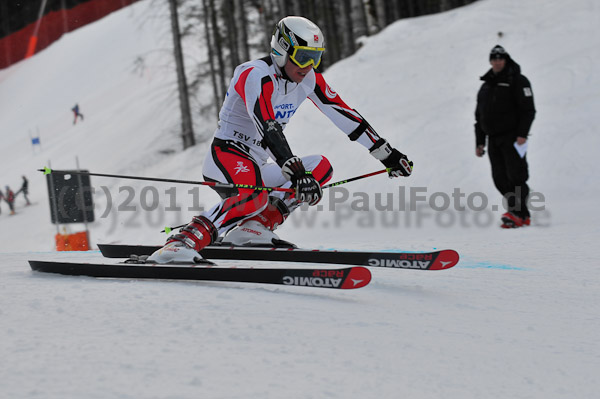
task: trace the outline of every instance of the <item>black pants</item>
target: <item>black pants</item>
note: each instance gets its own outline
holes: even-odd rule
[[[492,174],[493,180],[496,187],[502,195],[506,198],[509,211],[522,218],[526,218],[530,216],[527,206],[527,198],[529,194],[529,188],[526,182],[529,176],[526,155],[522,159],[514,147],[515,140],[511,138],[497,138],[489,137],[488,152],[491,164]]]

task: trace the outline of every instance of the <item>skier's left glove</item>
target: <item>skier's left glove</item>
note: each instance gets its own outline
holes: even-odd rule
[[[316,205],[321,199],[323,195],[322,189],[318,182],[310,172],[306,172],[301,159],[295,156],[285,162],[282,167],[282,173],[287,179],[292,181],[292,183],[296,188],[296,198],[301,202],[306,202],[311,206]]]
[[[370,150],[371,155],[382,162],[388,169],[388,176],[391,178],[403,176],[407,177],[411,175],[413,167],[413,162],[408,159],[406,155],[403,154],[393,147],[384,139],[379,139]]]

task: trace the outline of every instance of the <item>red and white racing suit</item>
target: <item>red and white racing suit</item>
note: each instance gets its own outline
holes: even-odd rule
[[[203,172],[206,181],[276,187],[292,185],[281,173],[281,165],[293,155],[285,139],[269,136],[269,123],[277,122],[284,128],[304,100],[308,98],[342,131],[369,150],[380,138],[359,113],[352,109],[329,87],[320,73],[311,68],[301,83],[295,83],[285,78],[281,69],[268,57],[244,63],[236,68],[219,115],[219,121],[210,153],[205,160]],[[264,191],[239,189],[220,193],[224,200],[204,214],[221,233],[228,230],[239,222],[260,212],[268,203],[268,194]],[[301,158],[305,167],[322,186],[331,179],[333,170],[328,160],[319,154]]]

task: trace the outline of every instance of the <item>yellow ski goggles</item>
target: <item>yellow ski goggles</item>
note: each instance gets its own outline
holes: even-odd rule
[[[295,64],[301,68],[304,68],[312,64],[315,69],[317,68],[321,61],[321,57],[326,48],[319,48],[303,46],[294,46],[294,50],[290,57],[290,58]]]

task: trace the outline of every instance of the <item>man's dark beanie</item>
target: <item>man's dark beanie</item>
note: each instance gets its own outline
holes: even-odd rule
[[[499,45],[497,45],[491,50],[489,60],[496,59],[505,59],[505,60],[509,58],[509,55],[503,47]]]

